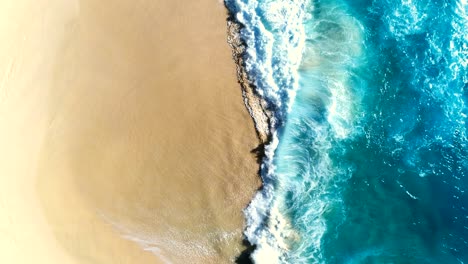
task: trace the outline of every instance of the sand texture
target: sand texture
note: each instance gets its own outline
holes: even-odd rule
[[[253,124],[244,106],[230,49],[226,41],[226,10],[218,0],[183,1],[179,0],[119,0],[109,1],[87,0],[19,0],[0,1],[0,144],[0,263],[229,263],[240,253],[243,224],[242,211],[260,184],[257,174],[258,166],[252,151],[258,144]]]

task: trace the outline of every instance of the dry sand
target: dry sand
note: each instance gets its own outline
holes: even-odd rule
[[[226,39],[225,10],[219,0],[184,1],[180,0],[16,0],[0,2],[0,249],[0,263],[161,263],[168,261],[175,263],[229,263],[239,253],[243,218],[241,211],[248,202],[259,184],[255,159],[250,152],[258,143],[252,123],[244,107]]]

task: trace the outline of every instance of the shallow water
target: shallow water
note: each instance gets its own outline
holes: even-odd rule
[[[269,147],[261,172],[266,186],[246,211],[249,226],[245,235],[258,247],[252,258],[258,263],[442,263],[462,263],[468,260],[468,219],[465,174],[468,170],[466,129],[468,85],[468,6],[466,1],[386,1],[382,0],[256,1],[227,1],[229,10],[238,14],[250,13],[249,19],[238,17],[245,26],[243,33],[251,53],[246,54],[251,76],[259,91],[273,92],[277,96],[263,96],[279,114],[273,142]],[[272,18],[278,26],[283,21],[295,21],[279,30],[263,25]],[[285,74],[274,76],[265,70],[265,66],[289,69]],[[301,7],[291,13],[282,17],[291,5]],[[281,90],[294,91],[286,97]],[[274,36],[269,39],[260,39],[265,35]],[[271,83],[280,88],[271,90]]]

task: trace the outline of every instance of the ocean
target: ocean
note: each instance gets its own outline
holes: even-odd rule
[[[259,96],[265,101],[264,108],[271,113],[271,139],[266,146],[261,168],[263,187],[245,210],[247,225],[244,234],[255,249],[250,258],[256,263],[468,263],[468,198],[466,194],[468,179],[464,176],[468,171],[467,105],[468,93],[468,4],[466,0],[372,0],[226,0],[226,7],[241,26],[241,36],[246,46],[244,67]]]

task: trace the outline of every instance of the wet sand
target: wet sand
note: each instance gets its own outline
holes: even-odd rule
[[[0,252],[0,261],[14,263],[197,263],[229,263],[242,249],[240,245],[243,222],[242,211],[260,184],[257,175],[258,166],[251,152],[258,144],[252,121],[244,107],[229,47],[226,43],[226,12],[224,6],[217,0],[186,1],[122,0],[109,1],[21,0],[0,5],[0,35],[3,41],[0,45],[0,211],[5,217],[0,218],[0,246],[7,249]]]

